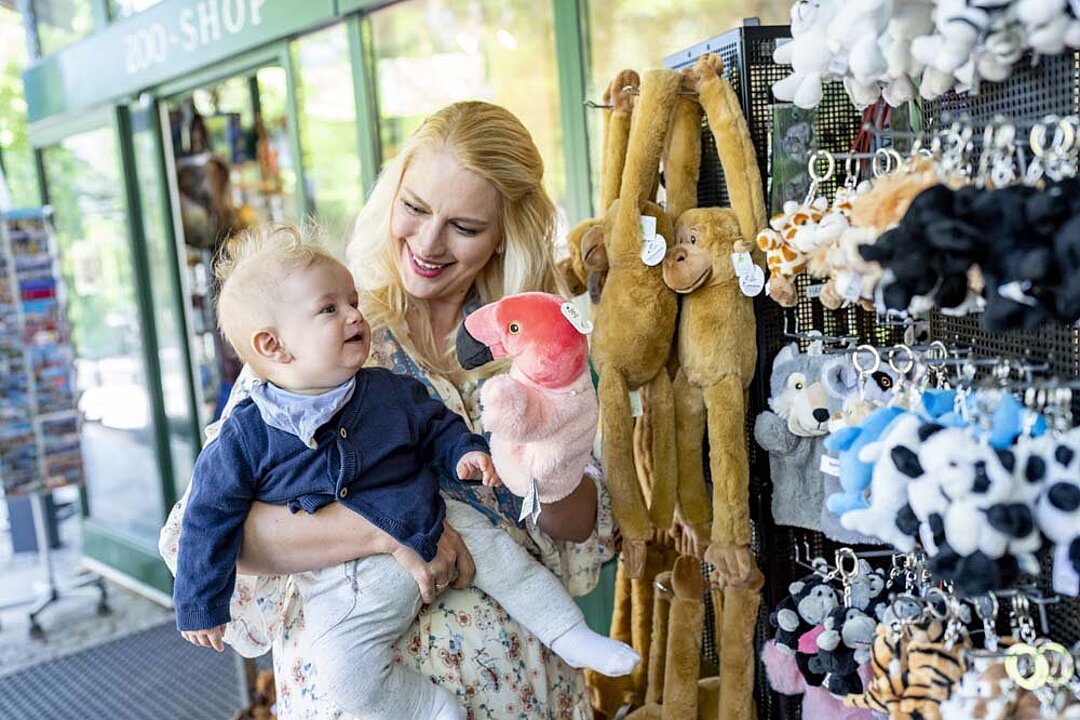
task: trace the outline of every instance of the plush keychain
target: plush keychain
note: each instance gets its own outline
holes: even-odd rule
[[[1075,597],[1080,594],[1080,430],[1075,429],[1060,438],[1046,441],[1052,445],[1046,454],[1044,488],[1038,501],[1037,510],[1037,522],[1043,533],[1054,543],[1053,587],[1055,591]]]
[[[770,474],[773,486],[771,506],[774,521],[778,524],[820,530],[821,508],[824,502],[824,489],[820,463],[824,451],[823,440],[828,431],[828,424],[834,404],[821,381],[822,370],[831,357],[824,355],[799,354],[797,343],[792,343],[781,350],[774,360],[770,380],[771,387],[770,410],[762,412],[755,420],[754,436],[759,445],[769,452]]]
[[[840,606],[832,610],[823,622],[824,631],[816,639],[818,653],[811,659],[810,666],[814,672],[825,675],[823,686],[831,693],[838,696],[863,692],[863,684],[859,674],[859,667],[870,659],[870,650],[874,637],[877,621],[858,608]]]
[[[508,296],[468,314],[457,336],[457,355],[463,368],[471,369],[503,356],[513,359],[509,373],[488,379],[481,388],[482,424],[491,434],[491,455],[505,486],[514,494],[526,498],[522,515],[532,512],[534,522],[543,503],[557,502],[573,492],[580,482],[593,445],[597,421],[597,404],[588,367],[588,343],[586,335],[592,328],[571,303],[558,296],[545,293],[531,292]]]

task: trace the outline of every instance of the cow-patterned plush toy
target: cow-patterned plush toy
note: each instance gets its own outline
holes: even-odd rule
[[[820,530],[820,510],[824,502],[823,478],[819,468],[824,449],[823,440],[835,401],[827,394],[821,381],[822,370],[830,356],[801,354],[795,342],[781,350],[774,359],[770,381],[771,389],[770,410],[762,412],[755,420],[754,436],[759,445],[770,453],[770,476],[773,484],[772,503],[773,519],[777,524]]]
[[[1037,504],[1037,521],[1042,532],[1055,544],[1054,553],[1053,584],[1055,592],[1075,596],[1080,595],[1080,430],[1075,429],[1055,440],[1051,450],[1042,493]]]

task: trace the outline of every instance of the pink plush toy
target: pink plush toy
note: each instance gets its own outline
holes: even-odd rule
[[[534,292],[509,296],[485,306],[467,316],[457,338],[457,356],[463,368],[472,369],[501,357],[512,358],[510,373],[489,378],[481,388],[482,424],[490,434],[492,457],[503,483],[516,495],[528,498],[535,488],[538,502],[555,502],[569,495],[582,480],[584,469],[592,450],[598,415],[597,400],[587,365],[589,322],[579,316],[571,303],[556,295]]]

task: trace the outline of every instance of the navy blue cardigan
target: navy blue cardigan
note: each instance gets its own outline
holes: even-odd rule
[[[358,372],[356,390],[348,403],[315,434],[316,449],[309,448],[296,436],[265,424],[252,400],[241,402],[223,425],[220,435],[204,449],[196,461],[191,490],[183,519],[174,593],[178,628],[183,631],[212,628],[230,621],[229,607],[244,522],[253,501],[284,505],[311,513],[334,501],[342,503],[429,561],[434,558],[446,510],[439,492],[438,471],[456,478],[456,464],[469,451],[489,452],[485,439],[470,432],[462,419],[437,400],[415,379],[380,368],[366,368]]]

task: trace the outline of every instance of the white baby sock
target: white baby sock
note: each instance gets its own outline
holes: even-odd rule
[[[467,716],[465,711],[458,702],[455,694],[441,687],[436,687],[434,700],[430,717],[434,720],[466,720]]]
[[[630,647],[625,644],[594,632],[582,620],[552,642],[551,649],[573,668],[588,668],[609,677],[627,676],[640,662],[640,656]]]

